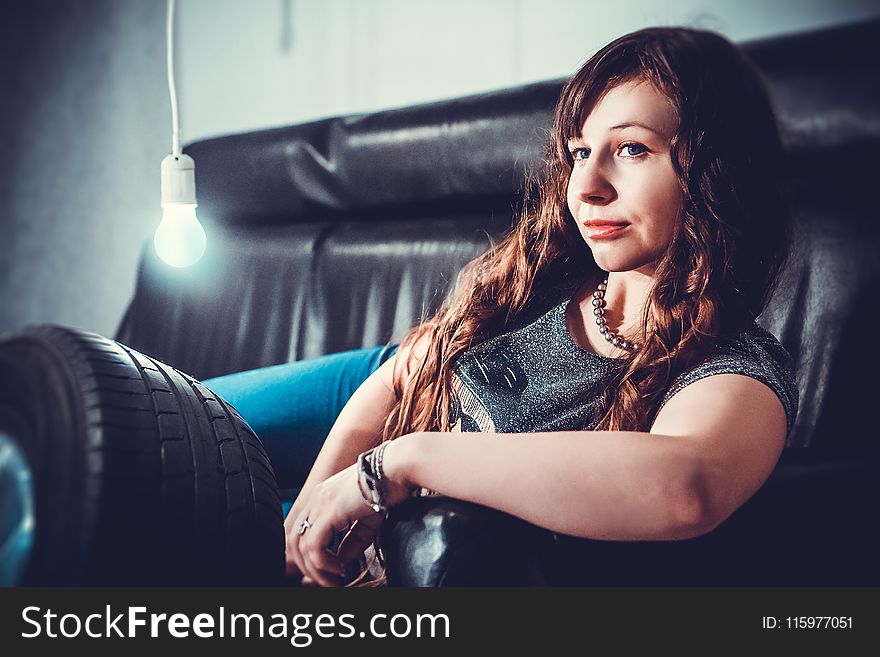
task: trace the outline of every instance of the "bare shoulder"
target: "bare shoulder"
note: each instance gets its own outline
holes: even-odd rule
[[[388,359],[377,371],[379,377],[389,390],[393,388],[392,383],[395,372],[399,372],[399,367],[404,367],[407,376],[426,356],[430,342],[430,336],[427,334],[422,334],[414,343],[404,346],[399,347],[395,354]]]
[[[657,415],[650,432],[667,435],[708,437],[716,434],[723,435],[740,431],[751,427],[760,428],[762,434],[784,440],[786,429],[785,409],[777,394],[767,385],[752,377],[740,374],[725,373],[707,376],[688,385],[671,397]]]

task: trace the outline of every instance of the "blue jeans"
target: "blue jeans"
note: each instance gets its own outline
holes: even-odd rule
[[[287,507],[305,480],[330,430],[341,410],[357,388],[397,350],[397,344],[379,347],[360,349],[208,379],[202,383],[237,409],[261,440],[270,460]]]

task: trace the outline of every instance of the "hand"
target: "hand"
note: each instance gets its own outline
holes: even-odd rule
[[[304,518],[309,517],[310,526],[314,521],[314,512],[310,517],[306,510],[319,507],[316,501],[316,490],[320,496],[326,487],[313,486],[302,491],[293,504],[284,521],[286,545],[286,576],[294,583],[298,581],[301,586],[313,586],[319,583],[313,578],[309,576],[304,555],[301,550],[301,535],[297,532]],[[374,528],[366,518],[352,527],[353,532],[346,546],[346,551],[337,556],[340,566],[356,558],[374,539],[381,524],[382,517],[374,512],[362,500],[363,506],[377,518]],[[344,576],[343,571],[334,569],[331,573],[334,577]],[[354,551],[356,547],[356,538],[363,542],[360,552]],[[328,554],[334,554],[328,550]]]
[[[314,487],[303,500],[298,499],[285,521],[288,574],[303,573],[303,585],[314,583],[324,586],[337,586],[342,584],[345,576],[344,564],[354,560],[375,539],[385,515],[374,512],[362,497],[357,479],[357,465],[353,464]],[[385,480],[389,504],[397,503],[410,495],[410,487],[390,477]],[[348,530],[335,554],[328,547],[335,533]],[[394,445],[389,445],[385,453],[387,458]],[[306,519],[309,523],[304,531],[300,529]]]
[[[340,545],[336,556],[340,563],[346,564],[355,560],[373,542],[384,519],[383,514],[373,513],[373,515],[356,522],[353,528],[348,532]],[[320,585],[313,578],[304,574],[298,585],[305,587],[310,587]],[[343,582],[337,582],[332,585],[339,585]]]
[[[315,486],[297,510],[292,509],[285,523],[287,546],[287,562],[293,561],[303,576],[303,585],[337,586],[342,585],[345,573],[343,556],[353,558],[358,555],[341,555],[332,551],[328,547],[336,533],[347,530],[346,539],[350,546],[355,538],[348,538],[349,535],[360,538],[364,548],[372,541],[381,525],[382,516],[374,512],[363,499],[357,484],[357,465],[352,465]],[[302,529],[304,520],[308,522],[306,529]]]

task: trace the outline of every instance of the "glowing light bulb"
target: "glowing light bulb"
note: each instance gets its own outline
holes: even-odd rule
[[[203,255],[206,249],[207,238],[204,230],[196,217],[196,204],[171,204],[164,206],[162,219],[155,233],[154,244],[157,254],[167,264],[179,268],[187,267],[197,262]]]
[[[205,252],[207,242],[206,233],[196,217],[196,207],[194,167],[194,159],[182,153],[178,155],[169,155],[164,158],[161,165],[161,183],[163,216],[154,236],[154,247],[159,257],[168,265],[181,268],[190,266],[199,260]]]

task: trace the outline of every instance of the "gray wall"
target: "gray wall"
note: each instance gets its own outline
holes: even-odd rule
[[[169,115],[164,59],[164,3],[147,0],[23,0],[4,4],[0,40],[3,89],[0,129],[0,220],[4,229],[0,265],[0,330],[7,331],[31,323],[57,323],[113,335],[132,292],[140,246],[160,218],[158,165],[169,149]]]
[[[878,0],[249,0],[179,0],[181,106],[183,126],[187,140],[330,116],[400,106],[569,75],[591,54],[619,35],[650,25],[687,25],[715,30],[737,41],[811,29],[880,15]]]
[[[688,24],[714,29],[737,41],[880,16],[880,5],[872,0],[668,0],[660,3],[643,0],[345,0],[178,0],[177,66],[183,143],[202,137],[302,121],[323,116],[371,110],[463,94],[568,74],[589,54],[616,35],[650,24]],[[0,332],[7,332],[31,323],[59,323],[113,336],[133,289],[140,249],[159,221],[159,162],[170,150],[170,111],[165,77],[164,0],[19,0],[5,3],[0,29],[0,71],[4,93],[0,108],[0,218],[4,243],[0,251]]]

